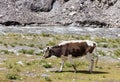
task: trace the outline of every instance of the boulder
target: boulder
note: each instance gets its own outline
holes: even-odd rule
[[[0,0],[0,24],[7,25],[29,25],[33,24],[42,25],[40,24],[54,25],[58,24],[63,25],[70,25],[79,26],[98,27],[120,27],[120,15],[119,17],[120,11],[120,0]]]

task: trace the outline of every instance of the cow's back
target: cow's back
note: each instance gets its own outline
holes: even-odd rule
[[[63,51],[64,49],[65,51],[65,56],[72,55],[74,57],[82,56],[86,54],[86,50],[88,47],[87,43],[85,42],[80,42],[82,43],[77,42],[75,43],[68,43],[62,47],[64,47]]]

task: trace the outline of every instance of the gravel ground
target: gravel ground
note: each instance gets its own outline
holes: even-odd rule
[[[60,34],[71,34],[84,35],[88,35],[100,37],[116,38],[120,38],[120,28],[98,28],[84,27],[78,27],[68,26],[70,27],[66,26],[67,27],[63,26],[24,26],[26,27],[18,26],[20,27],[14,26],[10,26],[8,27],[4,26],[0,26],[0,33],[10,33],[8,32],[13,33],[33,33],[38,34],[45,33]]]

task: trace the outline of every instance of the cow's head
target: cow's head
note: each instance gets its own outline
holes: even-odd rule
[[[43,50],[44,56],[43,54],[43,58],[48,58],[52,56],[52,54],[51,47],[47,47]]]

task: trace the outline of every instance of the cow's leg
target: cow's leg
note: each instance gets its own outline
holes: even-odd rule
[[[97,58],[95,64],[96,67],[98,62],[99,56],[99,55],[97,51],[97,48],[95,48],[93,54],[95,55],[93,56]]]
[[[72,55],[69,55],[68,58],[74,69],[74,72],[77,72],[77,70],[72,58]]]
[[[86,57],[90,64],[89,67],[89,72],[92,73],[94,64],[94,58],[93,54],[88,53],[86,56]]]
[[[60,69],[57,71],[62,72],[64,66],[64,62],[66,61],[62,60],[60,64],[61,64]]]
[[[67,59],[66,57],[62,55],[61,58],[61,65],[59,70],[57,71],[62,72],[64,65],[64,64]]]

